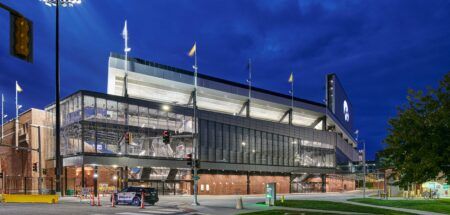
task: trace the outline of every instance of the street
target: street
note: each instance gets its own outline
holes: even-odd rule
[[[154,206],[146,205],[144,210],[135,206],[123,205],[119,205],[115,208],[111,207],[108,196],[102,198],[102,206],[90,206],[88,200],[81,201],[73,197],[65,197],[61,199],[60,203],[56,204],[39,204],[39,207],[35,204],[3,204],[0,208],[0,215],[30,215],[43,214],[66,215],[75,214],[98,215],[135,215],[158,214],[169,214],[173,215],[178,214],[210,214],[219,215],[234,214],[259,210],[263,209],[267,209],[266,206],[256,205],[255,203],[264,201],[264,195],[257,195],[243,196],[244,210],[235,210],[237,196],[233,195],[210,196],[203,195],[199,197],[200,206],[191,206],[192,196],[161,196],[159,202]],[[355,191],[356,192],[336,193],[321,193],[293,194],[285,195],[286,199],[307,199],[337,201],[344,201],[350,198],[361,197],[361,192]]]

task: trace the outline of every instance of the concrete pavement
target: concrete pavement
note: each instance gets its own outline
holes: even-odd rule
[[[200,206],[192,206],[192,196],[160,196],[160,201],[154,206],[146,206],[146,209],[140,209],[135,206],[123,205],[119,205],[115,208],[110,207],[110,196],[101,197],[102,207],[93,207],[89,205],[89,199],[81,200],[74,197],[65,197],[61,198],[60,204],[50,205],[52,204],[39,204],[39,207],[35,204],[5,204],[0,207],[0,215],[13,215],[17,214],[24,215],[47,214],[62,215],[78,214],[101,215],[137,215],[160,214],[183,214],[187,215],[202,214],[225,215],[249,212],[271,209],[286,209],[299,211],[324,212],[319,210],[286,208],[282,207],[270,207],[256,203],[264,201],[264,195],[249,195],[242,196],[244,205],[244,210],[239,210],[235,209],[237,199],[239,195],[215,196],[203,195],[199,197]],[[341,202],[358,205],[408,212],[418,214],[429,214],[438,215],[438,213],[426,212],[408,209],[404,209],[370,205],[352,202],[348,202],[347,199],[363,197],[360,191],[354,191],[353,192],[337,193],[319,193],[289,194],[284,196],[288,200],[321,200]],[[338,212],[338,214],[351,214],[347,212]],[[360,213],[351,213],[355,215]]]

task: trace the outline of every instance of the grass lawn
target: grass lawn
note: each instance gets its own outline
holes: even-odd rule
[[[384,200],[368,198],[365,199],[359,198],[355,199],[348,200],[351,201],[375,205],[385,206],[399,208],[403,208],[419,210],[426,211],[450,214],[450,199],[428,200]]]
[[[280,206],[296,208],[314,209],[332,211],[356,212],[362,213],[381,214],[394,215],[398,215],[411,214],[408,213],[397,211],[377,208],[366,206],[353,205],[348,203],[338,202],[327,201],[313,200],[285,200],[284,204],[279,201],[276,202],[276,206]]]
[[[264,210],[266,211],[262,211],[254,212],[241,214],[244,215],[334,215],[336,214],[328,213],[309,212],[298,211],[282,210]]]

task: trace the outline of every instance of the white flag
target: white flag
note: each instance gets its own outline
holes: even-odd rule
[[[128,38],[127,22],[127,21],[128,20],[125,20],[124,29],[123,27],[122,35],[125,40],[129,39]]]
[[[125,46],[124,51],[126,52],[130,52],[131,50],[130,46],[129,48],[128,45],[128,38],[129,40],[128,35],[127,24],[127,20],[125,20],[124,29],[123,27],[122,35],[125,41]]]
[[[16,91],[20,93],[21,92],[23,91],[21,87],[20,86],[16,80]]]

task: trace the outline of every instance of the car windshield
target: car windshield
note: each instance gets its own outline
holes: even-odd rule
[[[124,189],[120,192],[139,192],[152,193],[156,193],[156,189],[154,188],[150,188],[134,187],[129,187]]]

